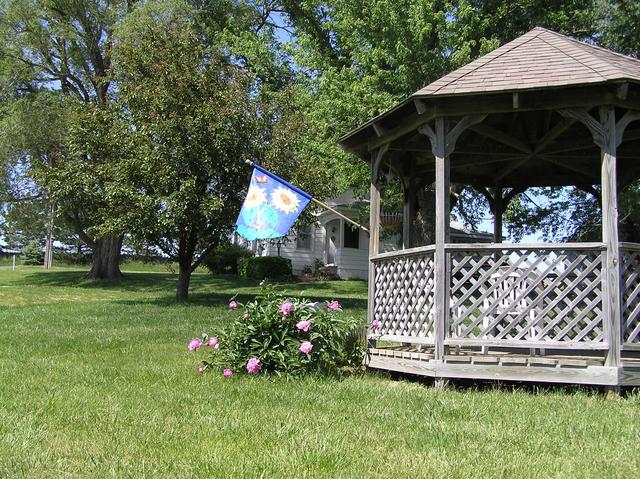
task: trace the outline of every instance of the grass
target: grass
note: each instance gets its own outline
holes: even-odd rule
[[[196,375],[197,355],[186,351],[187,339],[203,332],[215,332],[230,315],[226,305],[231,295],[248,298],[257,291],[254,283],[204,274],[193,275],[192,300],[186,304],[173,303],[176,275],[168,273],[127,273],[121,282],[95,283],[84,280],[82,270],[66,268],[47,272],[25,266],[15,273],[0,267],[0,477],[323,477],[636,477],[640,468],[639,445],[640,397],[636,394],[613,401],[594,391],[556,388],[534,392],[507,388],[455,388],[439,391],[419,383],[370,374],[334,379],[311,377],[300,381],[236,375],[228,381],[216,374]],[[339,298],[349,313],[365,318],[366,285],[356,281],[284,286],[292,293],[319,299]]]

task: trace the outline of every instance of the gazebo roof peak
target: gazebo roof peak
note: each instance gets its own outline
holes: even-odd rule
[[[465,94],[475,94],[484,92],[513,91],[572,86],[621,80],[633,80],[640,81],[640,61],[596,46],[581,42],[555,32],[537,26],[527,33],[435,81],[415,93],[412,97],[446,96]]]

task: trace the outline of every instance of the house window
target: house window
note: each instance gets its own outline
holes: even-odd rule
[[[298,228],[296,238],[296,249],[311,249],[311,226],[306,226],[304,227]]]
[[[360,233],[358,228],[345,224],[344,229],[344,240],[343,244],[345,248],[352,248],[359,249],[359,243]]]

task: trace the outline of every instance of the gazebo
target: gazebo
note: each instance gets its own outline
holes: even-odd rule
[[[368,318],[381,324],[368,335],[366,365],[371,368],[418,374],[438,379],[463,378],[590,384],[614,387],[640,384],[640,245],[619,241],[617,195],[640,175],[640,61],[537,27],[526,34],[430,84],[394,107],[340,138],[339,144],[371,164],[369,297]],[[509,201],[526,189],[539,186],[575,186],[598,196],[602,209],[602,236],[599,242],[540,244],[502,244],[502,215]],[[471,186],[487,197],[494,215],[494,244],[452,244],[449,237],[451,183]],[[380,211],[380,178],[385,173],[399,176],[404,190],[403,250],[379,253]],[[413,247],[411,236],[416,207],[415,190],[435,182],[435,244]]]

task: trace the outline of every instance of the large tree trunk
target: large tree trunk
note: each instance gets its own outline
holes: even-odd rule
[[[183,264],[181,260],[179,263],[179,272],[177,288],[176,293],[176,301],[184,301],[188,299],[190,281],[191,277],[191,264],[190,260],[187,264]]]
[[[414,216],[411,221],[410,247],[414,247],[435,244],[435,220],[436,216],[435,203],[435,184],[430,184],[416,189],[415,195]],[[450,188],[451,191],[450,204],[451,211],[455,206],[463,189],[462,185],[452,184]]]
[[[197,235],[191,232],[187,232],[180,239],[178,247],[178,255],[179,273],[176,294],[177,301],[183,301],[188,299],[190,279],[191,279],[191,274],[194,268],[192,264],[197,241]]]
[[[122,275],[119,268],[121,248],[123,240],[123,236],[116,236],[108,235],[94,241],[92,261],[92,266],[87,276],[90,279],[119,279]]]

